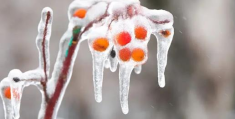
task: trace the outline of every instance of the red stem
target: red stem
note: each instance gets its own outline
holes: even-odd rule
[[[46,42],[47,30],[48,23],[51,16],[50,12],[47,12],[47,15],[45,27],[43,35],[42,47],[43,55],[44,69],[45,78],[45,82],[47,82],[47,77],[48,79],[47,74],[47,66],[46,68],[47,64],[46,60],[45,45],[46,45],[45,42]]]
[[[48,102],[49,98],[46,92],[46,83],[48,79],[47,72],[47,68],[46,53],[45,49],[46,45],[45,47],[46,43],[45,45],[46,40],[47,32],[48,29],[47,29],[49,21],[51,17],[51,15],[49,11],[48,10],[47,15],[45,27],[43,34],[42,49],[43,61],[44,65],[43,70],[44,68],[45,81],[42,81],[41,83],[43,87],[44,94],[46,99],[46,102]]]
[[[73,43],[71,47],[69,47],[69,50],[68,55],[64,61],[63,64],[62,72],[61,72],[56,86],[55,91],[53,95],[49,101],[46,108],[45,115],[44,119],[51,119],[53,115],[55,106],[60,96],[62,90],[67,79],[67,77],[68,71],[71,65],[72,58],[77,45],[77,43]],[[75,38],[74,36],[74,39],[77,39],[77,35],[78,36],[77,34]]]

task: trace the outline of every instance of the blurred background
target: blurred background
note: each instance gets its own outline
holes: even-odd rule
[[[148,46],[149,52],[149,58],[147,63],[143,67],[143,72],[138,75],[132,72],[129,98],[129,106],[130,110],[129,114],[125,115],[121,111],[119,99],[118,72],[112,73],[106,69],[104,74],[103,93],[103,101],[97,104],[94,99],[92,76],[92,62],[91,55],[86,42],[82,43],[76,62],[73,73],[72,79],[68,87],[58,115],[60,119],[235,119],[235,95],[234,97],[235,74],[235,0],[143,0],[142,5],[152,9],[164,9],[171,12],[174,16],[175,20],[174,26],[175,30],[175,35],[168,56],[168,63],[165,74],[166,76],[166,87],[162,89],[158,86],[157,77],[157,61],[156,56],[157,50],[156,43],[156,39],[152,36]],[[67,16],[67,8],[72,0],[63,0],[59,1],[53,0],[0,0],[0,57],[0,79],[6,77],[11,69],[17,68],[24,72],[38,67],[38,53],[35,44],[35,40],[37,33],[37,26],[40,19],[41,10],[46,6],[52,7],[54,13],[54,18],[50,45],[51,59],[52,66],[54,65],[58,50],[59,39],[67,28],[68,21]],[[21,108],[21,119],[36,119],[40,105],[41,99],[41,95],[36,87],[30,85],[24,91]],[[4,118],[2,102],[0,100],[0,119]]]

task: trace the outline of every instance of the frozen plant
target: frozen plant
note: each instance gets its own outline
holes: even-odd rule
[[[116,71],[118,63],[119,65],[120,102],[122,110],[124,114],[128,114],[128,99],[130,76],[133,69],[138,75],[141,71],[142,64],[147,61],[148,55],[147,45],[151,34],[156,35],[158,43],[157,47],[158,71],[158,80],[160,87],[165,87],[165,78],[164,74],[167,61],[167,54],[174,34],[173,23],[173,18],[172,14],[164,10],[150,10],[140,5],[139,0],[75,0],[70,5],[68,11],[69,22],[67,31],[65,32],[60,41],[59,51],[51,78],[50,75],[50,66],[49,43],[53,18],[53,13],[51,9],[47,7],[42,10],[41,16],[41,20],[38,26],[38,35],[36,39],[36,44],[39,54],[39,68],[22,73],[19,69],[14,69],[10,71],[7,77],[2,80],[0,85],[1,91],[1,96],[3,101],[5,113],[5,119],[19,119],[20,103],[24,87],[31,85],[37,86],[42,95],[42,99],[41,108],[39,112],[38,119],[55,119],[67,86],[70,81],[74,64],[79,48],[81,42],[87,39],[93,60],[93,76],[95,99],[98,103],[102,101],[102,91],[103,73],[104,67],[109,68],[112,72]]]

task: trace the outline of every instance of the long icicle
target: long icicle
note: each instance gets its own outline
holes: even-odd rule
[[[102,100],[102,89],[103,77],[104,65],[106,57],[105,55],[107,54],[102,54],[98,52],[92,52],[93,66],[93,81],[94,85],[95,99],[97,102],[101,102]]]
[[[129,112],[128,101],[129,87],[130,83],[130,79],[131,73],[134,67],[133,65],[121,64],[120,63],[119,72],[119,78],[120,94],[120,100],[122,111],[125,115],[126,114]]]
[[[165,76],[164,74],[167,63],[167,59],[168,51],[172,41],[174,33],[174,31],[173,27],[168,30],[163,30],[159,32],[161,33],[154,33],[154,34],[157,38],[157,52],[158,68],[158,80],[159,86],[163,88],[164,86],[165,88]]]

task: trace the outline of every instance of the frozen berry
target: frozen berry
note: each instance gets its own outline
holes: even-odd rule
[[[4,92],[5,97],[9,99],[11,99],[11,88],[9,87],[7,87]]]
[[[167,38],[168,37],[172,34],[171,33],[169,30],[164,30],[160,32],[162,33],[161,34],[165,37]]]
[[[126,61],[130,60],[131,56],[131,52],[129,48],[124,48],[119,51],[119,56],[122,61]]]
[[[84,9],[78,9],[78,11],[77,9],[73,15],[75,17],[81,18],[81,19],[85,17],[86,16],[86,12],[88,12]]]
[[[147,30],[143,27],[139,26],[135,28],[135,36],[137,39],[144,40],[147,36]]]
[[[131,35],[127,32],[122,32],[118,34],[116,38],[117,42],[119,45],[124,46],[129,43],[131,42]]]
[[[145,54],[145,53],[142,49],[138,48],[137,48],[133,50],[132,53],[132,59],[137,62],[139,62],[143,60],[144,60]]]
[[[105,51],[108,47],[109,46],[109,42],[107,38],[100,38],[96,39],[93,43],[93,49],[97,51],[101,52]]]

